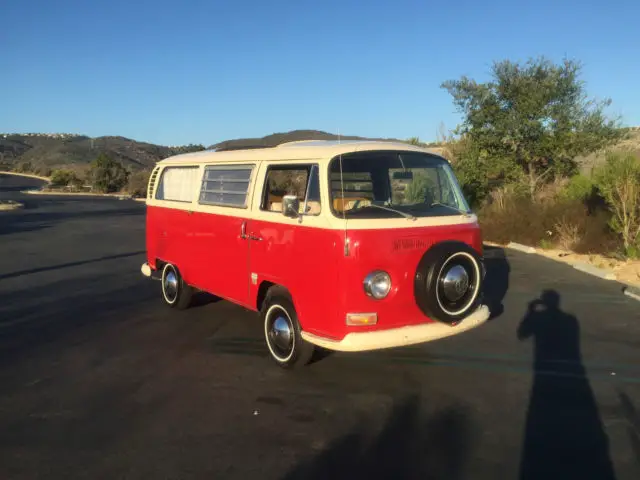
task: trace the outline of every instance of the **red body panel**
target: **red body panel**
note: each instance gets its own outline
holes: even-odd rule
[[[415,303],[413,281],[417,265],[425,251],[434,243],[445,240],[463,241],[482,253],[482,241],[479,226],[474,224],[397,229],[349,230],[349,256],[344,255],[344,231],[310,227],[303,224],[278,222],[278,214],[274,214],[274,221],[247,219],[246,233],[262,240],[241,239],[240,235],[243,218],[149,206],[147,210],[147,251],[149,264],[155,269],[157,259],[177,265],[187,283],[255,310],[260,284],[265,281],[284,286],[291,293],[303,330],[328,338],[341,339],[350,331],[369,331],[430,322]],[[362,282],[367,274],[376,269],[386,270],[392,278],[392,290],[384,300],[375,300],[365,295]],[[345,315],[349,313],[378,312],[378,325],[354,327],[345,325]]]
[[[251,297],[256,299],[260,283],[266,281],[286,287],[291,294],[302,328],[307,331],[324,336],[330,336],[335,330],[333,324],[338,309],[339,287],[338,271],[343,251],[343,236],[340,231],[256,220],[249,220],[247,230],[263,240],[250,242],[250,271],[259,275],[256,284],[251,286]]]
[[[333,331],[338,339],[343,338],[346,333],[385,329],[428,322],[432,322],[419,308],[414,297],[414,278],[419,261],[431,245],[440,241],[455,240],[465,242],[482,255],[482,241],[479,226],[475,224],[462,224],[464,225],[424,227],[401,229],[355,230],[348,231],[351,247],[349,257],[344,258],[340,278],[341,288],[340,292],[342,309],[337,313],[340,320]],[[368,273],[378,269],[386,271],[391,276],[392,288],[387,297],[381,300],[376,300],[366,295],[363,288],[363,280]],[[347,326],[344,319],[347,313],[368,313],[376,312],[378,316],[377,324],[370,326]]]
[[[187,281],[201,289],[246,306],[254,306],[249,297],[249,286],[248,263],[249,241],[241,238],[243,218],[230,216],[214,215],[195,211],[192,215],[192,230],[194,235],[187,261],[194,266],[188,270],[193,274]]]
[[[175,264],[184,278],[189,278],[191,274],[190,268],[194,266],[190,259],[189,251],[191,250],[193,233],[190,214],[185,210],[155,207],[147,206],[146,227],[147,231],[146,238],[147,253],[149,265],[156,268],[156,259]]]

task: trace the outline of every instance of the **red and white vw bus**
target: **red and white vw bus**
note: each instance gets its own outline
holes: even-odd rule
[[[416,344],[458,334],[484,323],[489,317],[489,308],[481,302],[484,276],[482,239],[477,217],[471,213],[448,161],[429,150],[401,143],[353,141],[301,141],[270,148],[202,152],[180,155],[158,162],[148,184],[146,231],[147,262],[142,265],[143,274],[161,278],[162,298],[171,308],[187,308],[195,291],[205,291],[260,313],[267,349],[277,364],[287,367],[309,363],[315,347],[341,351],[361,351]]]

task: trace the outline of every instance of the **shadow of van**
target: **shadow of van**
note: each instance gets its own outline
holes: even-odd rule
[[[502,315],[504,311],[503,301],[509,288],[510,265],[503,248],[485,245],[484,248],[484,256],[485,266],[487,271],[484,284],[484,300],[491,312],[490,321]]]

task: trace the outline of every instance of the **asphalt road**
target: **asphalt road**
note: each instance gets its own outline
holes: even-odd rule
[[[159,283],[142,277],[138,268],[144,259],[144,205],[129,200],[23,195],[19,191],[38,182],[17,177],[0,177],[0,198],[23,199],[25,210],[0,213],[0,478],[81,478],[336,479],[340,478],[501,479],[639,479],[640,470],[640,304],[621,294],[619,284],[600,280],[545,258],[496,249],[487,249],[489,297],[496,316],[487,325],[466,334],[417,347],[362,354],[331,354],[299,372],[284,372],[268,360],[257,315],[238,307],[203,295],[195,308],[177,313],[161,304]],[[558,308],[527,316],[528,304],[547,290],[546,303],[559,302]]]

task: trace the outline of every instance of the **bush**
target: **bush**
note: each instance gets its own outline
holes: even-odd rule
[[[118,192],[127,185],[128,181],[129,173],[120,162],[112,159],[102,152],[91,165],[89,173],[89,177],[93,187],[98,191],[104,193]]]
[[[127,187],[127,191],[130,195],[138,197],[146,197],[149,179],[151,171],[147,170],[143,170],[134,173],[130,176]]]
[[[640,250],[640,159],[631,152],[612,152],[607,155],[605,165],[596,170],[595,175],[596,183],[600,192],[610,207],[613,214],[610,225],[621,236],[625,253],[629,256],[637,257]]]
[[[588,207],[582,202],[577,200],[561,199],[538,202],[526,196],[518,195],[508,196],[501,201],[487,204],[479,210],[478,214],[485,238],[490,241],[505,243],[512,241],[528,245],[545,248],[558,248],[575,251],[579,253],[592,253],[607,254],[619,248],[619,243],[608,226],[609,214],[603,211],[590,213]]]
[[[51,177],[51,185],[55,187],[77,186],[81,185],[81,181],[73,171],[69,170],[60,169],[52,172]]]
[[[566,199],[586,202],[594,194],[596,187],[592,179],[582,174],[578,174],[570,178],[567,184],[561,194]]]

